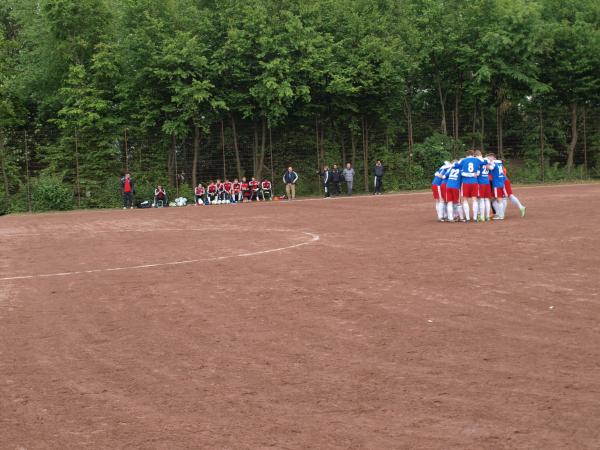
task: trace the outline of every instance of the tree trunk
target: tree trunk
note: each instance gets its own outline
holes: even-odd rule
[[[568,146],[567,160],[566,167],[568,176],[572,175],[571,174],[574,160],[574,154],[577,143],[578,138],[577,121],[577,102],[572,102],[570,107],[571,115],[571,140]]]
[[[587,161],[587,128],[586,124],[587,120],[587,110],[584,105],[583,110],[582,120],[583,132],[583,138],[584,164],[584,168],[586,176],[588,172]]]
[[[441,109],[442,116],[441,121],[441,130],[442,134],[447,135],[447,131],[446,112],[445,108],[446,96],[442,91],[441,82],[438,75],[436,78],[437,91],[438,91]]]
[[[457,140],[459,139],[459,112],[460,100],[460,96],[458,93],[455,95],[455,99],[454,114],[455,115],[454,122],[454,139]]]
[[[324,163],[325,165],[325,148],[324,144],[325,138],[325,127],[323,122],[320,127],[320,131],[321,135],[319,140],[320,148],[320,159],[323,165]]]
[[[226,159],[225,154],[225,143],[224,126],[224,122],[222,118],[221,121],[221,128],[220,132],[221,136],[222,158],[223,168],[223,179],[224,181],[227,177]]]
[[[345,166],[346,162],[346,156],[345,141],[343,131],[343,129],[338,129],[339,139],[340,137],[341,149],[341,153],[342,159],[341,163],[342,167]]]
[[[269,141],[270,161],[270,169],[271,173],[272,191],[274,194],[275,190],[275,183],[276,183],[274,175],[274,164],[273,157],[272,136],[272,131],[270,126],[269,128]]]
[[[197,172],[199,152],[200,142],[200,129],[198,125],[194,125],[193,153],[192,171],[191,175],[192,179],[192,187],[196,187],[198,183],[197,178]]]
[[[315,119],[315,127],[316,147],[316,155],[317,169],[317,173],[319,173],[321,169],[320,149],[319,136],[320,138],[319,128],[319,124],[317,116]],[[319,185],[320,187],[320,182]]]
[[[362,135],[363,145],[362,143],[363,151],[363,170],[365,191],[369,193],[368,180],[368,173],[369,169],[368,158],[368,126],[367,121],[363,114],[362,119]]]
[[[235,154],[236,162],[237,175],[239,180],[241,180],[242,176],[242,171],[240,158],[238,141],[236,125],[235,119],[232,113],[231,117],[233,140]]]
[[[477,107],[475,103],[473,110],[473,114],[472,131],[471,147],[475,148],[475,139],[477,123]]]
[[[176,179],[177,179],[175,171],[176,171],[175,165],[176,153],[176,137],[174,133],[172,133],[167,165],[169,181],[169,185],[172,187],[176,186]]]
[[[9,196],[9,183],[6,168],[5,156],[5,152],[4,137],[0,133],[0,167],[2,172],[4,188],[5,192],[6,199],[8,200]]]
[[[253,168],[253,175],[254,177],[257,171],[257,160],[259,141],[257,125],[255,121],[254,120],[253,125],[254,140],[253,143],[253,156],[252,160]]]
[[[78,141],[78,135],[76,130],[75,135],[75,165],[76,173],[75,171],[76,185],[77,195],[78,207],[81,207],[81,202],[80,179],[80,169],[79,164]]]
[[[500,104],[496,108],[496,115],[497,137],[497,151],[499,159],[504,159],[503,150],[503,125],[502,114]]]
[[[412,184],[412,162],[414,142],[413,131],[413,127],[412,108],[410,102],[406,99],[404,100],[405,108],[405,112],[407,120],[408,138],[409,157],[408,158],[408,172],[409,184]]]
[[[258,169],[255,175],[258,181],[262,180],[262,176],[264,165],[264,161],[266,146],[266,122],[264,118],[262,120],[262,127],[260,151],[259,158]]]
[[[32,213],[31,196],[31,191],[30,174],[29,163],[28,140],[28,135],[26,129],[24,132],[24,148],[26,168],[26,179],[27,195],[27,199],[28,211]]]
[[[544,182],[545,180],[545,138],[544,134],[543,113],[541,108],[539,112],[540,134],[539,138],[540,144],[540,167],[541,181]]]
[[[354,133],[352,128],[350,127],[351,144],[352,154],[352,164],[353,168],[354,168],[356,161],[356,142]]]
[[[484,150],[485,128],[485,111],[483,107],[481,107],[480,114],[481,119],[480,122],[480,149],[483,154]]]
[[[127,128],[125,128],[124,133],[124,141],[125,161],[125,168],[126,172],[129,172],[128,159],[128,137]]]

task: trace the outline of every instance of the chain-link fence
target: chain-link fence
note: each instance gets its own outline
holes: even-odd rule
[[[576,117],[576,128],[569,112],[549,114],[543,111],[507,114],[499,124],[492,114],[475,114],[459,123],[448,121],[453,133],[441,134],[440,119],[431,115],[411,117],[412,124],[404,118],[386,125],[361,117],[343,124],[329,120],[295,120],[292,124],[271,129],[263,122],[252,122],[228,118],[201,129],[192,127],[187,137],[138,131],[133,127],[125,127],[109,132],[83,130],[27,129],[0,130],[0,165],[3,197],[10,211],[33,211],[54,208],[52,195],[60,198],[62,207],[113,207],[119,204],[119,177],[129,171],[137,182],[137,199],[150,199],[157,183],[166,186],[171,195],[191,197],[193,185],[213,180],[252,177],[272,179],[276,195],[283,194],[282,174],[290,164],[299,173],[298,195],[318,194],[320,188],[318,171],[325,165],[352,163],[356,172],[355,191],[369,191],[371,170],[376,159],[381,159],[386,169],[385,186],[388,190],[425,188],[429,184],[433,170],[447,158],[460,157],[465,148],[472,147],[494,152],[507,161],[510,177],[517,182],[544,182],[565,179],[585,179],[600,176],[600,110],[581,110]]]

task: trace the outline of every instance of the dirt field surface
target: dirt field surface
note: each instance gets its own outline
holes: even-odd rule
[[[438,225],[429,193],[221,206],[79,212],[1,217],[0,229],[0,448],[13,450],[56,449],[364,449],[599,449],[600,443],[600,184],[514,189],[528,209],[524,220],[511,203],[505,222]]]

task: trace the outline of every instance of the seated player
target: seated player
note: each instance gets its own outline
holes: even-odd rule
[[[504,220],[504,201],[503,203],[505,180],[503,163],[501,160],[497,160],[494,154],[491,153],[486,156],[489,162],[489,169],[492,176],[492,195],[494,199],[493,204],[496,213],[493,219],[496,220]]]
[[[209,204],[216,204],[218,195],[217,189],[217,185],[211,180],[207,188],[207,197]]]
[[[446,212],[445,197],[442,192],[442,183],[444,180],[444,175],[449,168],[451,167],[450,163],[446,161],[435,173],[432,183],[432,189],[438,220],[439,222],[443,222],[446,216]]]
[[[250,197],[250,201],[257,201],[261,200],[259,198],[260,184],[256,179],[255,177],[252,177],[251,181],[249,182],[249,186],[251,195]]]
[[[514,204],[518,207],[520,211],[521,217],[524,217],[526,212],[526,207],[522,205],[518,198],[514,195],[512,190],[511,183],[507,175],[506,167],[504,167],[505,183],[504,191],[505,197],[503,200],[504,204],[504,211],[506,211],[506,205],[507,207],[506,198],[507,196],[511,201]]]
[[[447,181],[446,186],[446,195],[445,200],[446,202],[448,222],[455,222],[455,212],[454,207],[457,206],[457,211],[460,218],[461,222],[465,222],[463,212],[463,208],[460,208],[460,189],[462,180],[461,175],[461,166],[456,159],[448,170],[445,176]]]
[[[241,184],[241,189],[242,197],[244,202],[249,202],[251,197],[250,185],[249,184],[245,176],[244,178],[243,176]]]
[[[159,185],[158,185],[154,192],[154,202],[153,206],[156,207],[163,206],[167,205],[167,196],[166,191],[163,186]]]
[[[233,189],[233,185],[229,180],[225,180],[223,184],[224,194],[224,202],[227,203],[231,203],[232,199]]]
[[[195,188],[194,192],[195,204],[196,206],[200,205],[204,205],[205,199],[205,189],[201,183],[199,183]]]
[[[220,204],[224,202],[224,186],[223,182],[219,179],[218,178],[216,182],[217,196],[217,204]]]
[[[264,179],[261,183],[261,186],[260,195],[263,201],[267,200],[267,196],[270,202],[271,200],[272,202],[272,187],[271,183],[268,179]]]
[[[232,186],[233,192],[233,196],[232,201],[235,203],[241,203],[243,199],[242,195],[242,191],[241,184],[237,178],[233,182]]]

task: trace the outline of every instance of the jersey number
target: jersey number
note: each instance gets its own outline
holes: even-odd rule
[[[474,171],[474,167],[473,163],[468,163],[468,171],[469,173],[473,173]]]
[[[459,169],[452,169],[450,172],[449,178],[456,179],[458,178],[458,175],[460,171]]]

